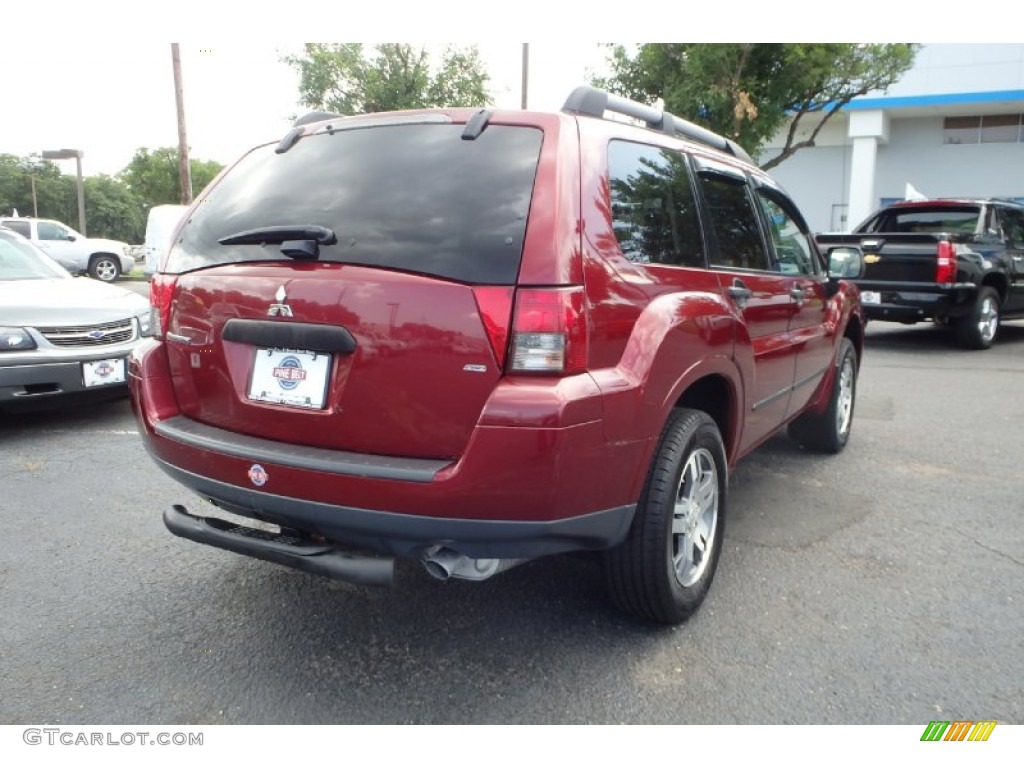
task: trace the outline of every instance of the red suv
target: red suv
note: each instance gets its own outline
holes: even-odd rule
[[[572,93],[561,113],[451,109],[301,120],[281,141],[253,149],[213,183],[187,214],[151,286],[157,336],[130,359],[130,385],[146,448],[162,469],[210,503],[202,517],[177,504],[163,513],[166,526],[178,536],[315,573],[362,583],[390,583],[396,556],[418,560],[436,578],[483,579],[528,559],[577,550],[603,551],[611,599],[621,608],[651,620],[675,624],[693,613],[708,592],[723,541],[729,467],[785,425],[806,446],[836,452],[849,438],[864,322],[855,287],[841,279],[860,275],[860,251],[836,248],[829,271],[796,207],[735,143],[660,111],[583,86]],[[603,118],[609,110],[642,122],[636,125]],[[237,524],[217,508],[265,523]]]

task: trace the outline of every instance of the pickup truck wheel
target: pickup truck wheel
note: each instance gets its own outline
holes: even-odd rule
[[[90,276],[103,282],[113,282],[121,275],[121,268],[117,257],[106,255],[99,255],[92,258],[89,265],[88,271]]]
[[[967,348],[981,350],[990,348],[996,336],[1000,321],[1000,301],[998,293],[992,287],[983,287],[979,290],[970,312],[958,321],[955,328],[957,340],[960,345]]]
[[[679,408],[674,410],[664,429],[626,541],[605,554],[605,572],[611,601],[619,608],[639,617],[667,624],[679,624],[697,610],[709,590],[717,565],[723,537],[727,491],[727,467],[723,442],[715,421],[703,411]]]
[[[832,454],[839,453],[847,444],[851,430],[855,403],[858,362],[856,351],[850,339],[844,336],[839,345],[836,368],[829,405],[823,414],[805,414],[791,423],[788,430],[790,436],[806,448]]]

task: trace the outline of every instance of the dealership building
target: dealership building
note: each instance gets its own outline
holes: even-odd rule
[[[996,197],[1024,199],[1024,44],[930,44],[919,49],[913,68],[884,93],[878,92],[854,100],[824,126],[813,147],[801,149],[770,172],[790,193],[815,231],[849,231],[880,206],[915,195],[927,197]],[[761,151],[763,163],[780,151],[785,134],[784,130]],[[807,137],[811,129],[802,129],[796,140]]]

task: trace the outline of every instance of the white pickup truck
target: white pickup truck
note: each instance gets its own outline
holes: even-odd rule
[[[124,273],[130,272],[134,266],[134,260],[128,253],[129,245],[119,241],[86,237],[67,226],[57,221],[27,217],[9,217],[0,219],[0,225],[9,228],[31,241],[73,274],[85,273],[104,282],[112,282]]]

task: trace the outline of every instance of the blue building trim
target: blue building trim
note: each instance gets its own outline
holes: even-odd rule
[[[1024,90],[1001,90],[1001,91],[903,96],[868,98],[857,98],[844,107],[842,111],[852,111],[952,105],[957,104],[981,104],[1011,101],[1024,101]]]

